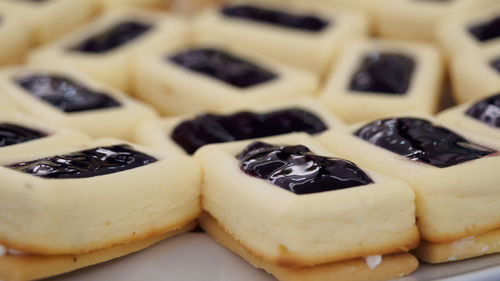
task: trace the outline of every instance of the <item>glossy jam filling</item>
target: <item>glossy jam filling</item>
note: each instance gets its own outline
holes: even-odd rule
[[[198,48],[181,52],[169,57],[169,60],[192,71],[203,74],[227,83],[233,86],[241,88],[245,88],[268,82],[277,78],[276,74],[253,63],[244,60],[224,51],[208,48]]]
[[[415,67],[414,59],[409,56],[400,54],[373,52],[369,52],[363,59],[361,64],[358,69],[354,74],[351,80],[349,88],[353,91],[366,92],[374,92],[384,94],[405,94],[409,87]]]
[[[90,53],[104,53],[116,49],[129,42],[137,39],[148,32],[152,27],[152,25],[143,23],[136,21],[124,21],[101,33],[93,36],[87,39],[75,46],[70,48],[69,50]]]
[[[495,39],[500,37],[500,14],[498,14],[488,20],[473,26],[469,28],[469,30],[470,34],[474,36],[478,41],[483,42]]]
[[[310,134],[320,133],[328,128],[321,119],[312,113],[305,110],[294,108],[287,109],[269,112],[261,114],[244,111],[229,115],[202,114],[193,119],[182,122],[172,131],[171,138],[188,153],[192,154],[199,148],[204,145],[212,143],[219,143],[278,135],[294,132],[306,132]]]
[[[361,128],[355,132],[355,135],[377,146],[406,157],[411,160],[425,163],[437,167],[442,168],[481,158],[497,152],[470,142],[461,136],[443,127],[434,125],[426,120],[415,118],[396,118],[375,121]]]
[[[272,145],[261,142],[254,142],[245,148],[243,152],[238,156],[240,163],[240,169],[248,175],[266,180],[270,183],[297,194],[307,194],[349,188],[373,183],[372,179],[363,171],[353,163],[343,159],[319,156],[314,154],[306,147],[302,145],[292,146],[282,146]]]
[[[303,15],[292,13],[249,5],[242,4],[240,5],[233,5],[224,7],[221,12],[224,16],[234,18],[255,21],[268,24],[311,32],[318,32],[329,26],[329,22],[314,15],[308,14],[301,14]]]
[[[106,94],[95,92],[76,82],[68,78],[56,75],[42,74],[33,74],[20,76],[15,78],[16,83],[32,95],[52,105],[65,112],[69,113],[117,107],[119,107],[120,103]]]
[[[28,128],[13,124],[9,123],[0,123],[0,147],[3,147],[17,144],[27,142],[33,140],[42,138],[47,136],[47,134]]]
[[[44,178],[62,179],[75,178],[86,178],[110,174],[132,169],[154,163],[157,159],[141,152],[136,151],[129,145],[122,144],[112,146],[100,147],[68,154],[44,158],[32,161],[13,164],[5,167],[21,172]]]
[[[500,57],[496,59],[491,62],[491,67],[493,67],[500,75]]]
[[[466,111],[466,115],[478,120],[488,125],[493,127],[500,128],[500,94],[498,94],[481,100],[473,105]]]

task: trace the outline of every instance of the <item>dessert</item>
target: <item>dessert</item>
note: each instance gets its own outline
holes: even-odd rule
[[[0,40],[3,44],[0,44],[0,65],[12,64],[21,62],[31,43],[30,32],[30,28],[28,24],[19,17],[9,14],[6,10],[2,8],[0,2]]]
[[[364,36],[368,32],[367,20],[363,15],[353,12],[314,6],[310,6],[300,3],[287,2],[286,6],[275,2],[255,2],[230,4],[212,9],[203,14],[196,24],[196,37],[205,42],[229,44],[231,46],[241,46],[292,65],[310,70],[319,75],[324,73],[344,43],[351,38]]]
[[[96,8],[94,1],[80,0],[42,0],[44,1],[26,0],[22,1],[16,0],[2,0],[0,3],[0,10],[14,17],[22,18],[25,23],[27,22],[33,30],[33,43],[38,44],[44,44],[66,33],[80,25],[89,19],[94,13]],[[26,32],[21,33],[17,33],[16,36],[25,36]]]
[[[98,19],[52,43],[35,51],[30,57],[31,63],[64,63],[87,72],[96,78],[127,93],[132,89],[132,83],[133,61],[138,53],[154,53],[184,41],[185,29],[183,24],[179,19],[160,13],[129,9],[116,9],[102,14]]]
[[[0,174],[2,178],[0,188],[2,193],[0,239],[8,254],[0,259],[0,271],[3,280],[8,276],[29,276],[21,279],[37,279],[64,272],[75,269],[75,265],[84,266],[107,260],[145,247],[174,233],[190,229],[190,224],[200,213],[199,196],[200,172],[197,162],[184,156],[161,153],[116,139],[101,139],[83,146],[67,146],[26,155],[1,156]]]
[[[323,134],[320,139],[324,145],[342,157],[347,157],[358,163],[381,173],[407,182],[416,192],[416,212],[419,230],[422,236],[424,248],[416,249],[417,256],[427,262],[446,262],[450,256],[445,259],[435,259],[429,258],[434,247],[438,248],[446,244],[451,247],[466,237],[486,235],[500,227],[500,200],[495,200],[498,196],[498,174],[491,168],[500,165],[499,149],[500,143],[495,140],[444,127],[428,116],[414,115],[402,117],[382,119],[371,122],[354,125],[347,135],[337,132]],[[486,251],[480,252],[464,252],[462,258],[483,255]]]
[[[450,125],[470,132],[476,134],[498,139],[500,139],[500,94],[495,94],[483,99],[469,102],[446,110],[440,113],[437,118],[442,122]]]
[[[337,129],[343,127],[343,123],[330,113],[314,100],[307,98],[299,98],[282,102],[249,106],[233,110],[165,118],[161,120],[146,121],[137,127],[134,140],[138,143],[166,151],[173,151],[192,154],[201,146],[212,143],[230,142],[239,140],[256,138],[302,131],[315,135],[330,128]]]
[[[437,109],[443,74],[443,67],[438,51],[428,44],[381,40],[370,40],[366,39],[350,43],[339,56],[338,62],[331,71],[325,87],[320,96],[321,101],[347,123],[380,117],[384,115],[417,110],[433,114]]]
[[[318,86],[318,79],[311,73],[305,70],[298,69],[252,53],[235,48],[230,48],[223,45],[208,45],[199,43],[193,46],[187,45],[180,47],[168,49],[160,55],[143,55],[137,60],[136,79],[137,83],[136,93],[138,97],[156,107],[158,111],[165,115],[175,115],[199,112],[236,108],[251,104],[273,102],[294,97],[312,95]]]
[[[332,156],[306,135],[292,134],[285,136],[267,138],[256,141],[247,141],[203,146],[195,155],[200,162],[204,171],[204,181],[202,187],[202,205],[205,212],[200,219],[201,226],[218,241],[241,255],[255,266],[262,268],[283,280],[318,280],[329,272],[329,279],[344,276],[341,272],[352,266],[358,269],[353,280],[366,280],[371,273],[376,276],[384,270],[385,274],[383,278],[390,279],[413,271],[417,265],[416,260],[406,252],[418,244],[418,232],[415,225],[414,210],[414,194],[406,184],[359,168],[356,164]],[[383,254],[381,262],[390,266],[393,258],[400,257],[400,264],[388,271],[375,266],[370,270],[363,257]],[[219,159],[217,167],[212,164],[213,159]]]
[[[18,109],[30,115],[55,124],[83,131],[94,137],[112,136],[127,139],[131,138],[136,125],[144,121],[156,118],[155,112],[147,106],[134,100],[120,92],[97,82],[86,75],[67,68],[31,67],[10,68],[0,73],[0,88]]]

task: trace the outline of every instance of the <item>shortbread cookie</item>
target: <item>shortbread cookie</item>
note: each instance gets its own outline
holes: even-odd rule
[[[321,94],[321,101],[347,123],[377,118],[389,114],[412,111],[421,111],[433,114],[437,109],[443,76],[443,68],[441,58],[437,50],[433,47],[426,44],[383,40],[361,40],[349,44],[340,55],[338,62],[332,70],[326,86]]]
[[[350,39],[365,36],[368,31],[367,18],[362,14],[352,11],[337,9],[321,8],[300,3],[293,3],[266,2],[259,2],[237,3],[215,8],[206,12],[199,20],[196,25],[196,35],[202,42],[217,42],[239,47],[241,46],[292,65],[310,70],[320,75],[327,69],[344,43]]]
[[[157,118],[153,109],[141,103],[110,87],[105,86],[95,80],[80,72],[67,68],[33,67],[10,68],[0,73],[0,88],[19,109],[30,115],[52,123],[85,132],[93,137],[100,137],[109,136],[127,139],[131,139],[135,128],[140,122]]]
[[[136,129],[135,139],[137,143],[166,151],[173,151],[192,154],[200,147],[206,144],[228,142],[304,131],[313,135],[320,133],[330,128],[337,129],[343,127],[343,123],[313,99],[307,98],[298,98],[276,103],[248,106],[236,110],[205,113],[168,118],[144,122]]]
[[[160,55],[144,55],[137,60],[136,77],[136,95],[143,100],[148,102],[165,115],[176,115],[241,107],[250,104],[280,101],[294,97],[311,95],[315,92],[318,85],[318,78],[308,71],[295,68],[275,61],[250,52],[221,45],[213,45],[197,44],[195,45],[168,49]]]
[[[438,115],[438,119],[442,122],[450,125],[470,132],[476,134],[498,139],[500,141],[500,86],[499,89],[499,93],[483,99],[466,103],[446,110],[442,112]]]
[[[66,63],[90,73],[94,77],[127,93],[132,87],[132,80],[133,62],[137,54],[142,53],[150,54],[178,44],[184,40],[185,32],[185,25],[178,19],[158,12],[127,9],[115,9],[105,13],[98,19],[45,47],[35,51],[30,58],[31,62],[45,64]]]
[[[285,136],[266,138],[259,141],[247,141],[203,146],[194,156],[200,161],[204,172],[202,207],[221,224],[227,232],[253,253],[270,263],[284,266],[304,267],[368,256],[405,252],[417,245],[419,239],[414,216],[414,194],[405,183],[363,170],[348,161],[335,158],[306,135],[293,134]],[[219,165],[213,165],[213,159],[217,159]]]
[[[189,231],[195,227],[196,223],[194,221],[182,226],[171,230],[163,234],[157,236],[134,242],[116,245],[108,248],[82,254],[68,255],[31,255],[26,253],[16,252],[10,252],[6,249],[5,255],[0,256],[0,279],[8,281],[22,281],[35,280],[61,274],[107,261],[124,256],[131,253],[139,251],[170,237]]]
[[[41,44],[46,43],[68,32],[88,20],[95,12],[96,5],[94,1],[82,0],[27,0],[23,1],[15,0],[1,0],[0,7],[1,12],[5,12],[29,22],[33,30],[33,40],[35,44]],[[23,36],[21,33],[15,36]],[[2,39],[2,44],[6,41]]]
[[[67,145],[78,145],[83,144],[89,141],[89,137],[81,133],[49,125],[38,120],[26,117],[19,113],[13,112],[0,112],[0,153],[3,157],[9,155],[25,155],[36,152],[54,149]]]
[[[200,212],[199,192],[200,176],[200,169],[194,160],[180,154],[167,154],[115,139],[102,139],[83,146],[68,146],[27,155],[5,156],[0,157],[0,168],[2,203],[0,207],[0,244],[7,248],[31,254],[54,255],[67,255],[82,254],[111,247],[120,244],[133,242],[157,236],[184,225],[197,217]]]
[[[461,54],[460,56],[454,57],[451,61],[451,80],[453,88],[453,94],[457,103],[462,103],[488,96],[495,91],[500,90],[500,48],[497,48],[484,51],[479,54]]]
[[[3,8],[0,2],[0,42],[2,42],[0,45],[0,65],[19,63],[23,60],[23,56],[27,53],[32,41],[31,36],[31,27],[25,22],[24,18],[10,13],[7,9]]]
[[[493,169],[500,166],[500,141],[478,136],[456,129],[448,130],[429,116],[417,115],[384,119],[368,123],[358,124],[352,127],[348,135],[338,131],[324,133],[320,138],[324,145],[339,155],[350,159],[381,173],[407,182],[416,192],[416,206],[419,230],[424,241],[435,243],[449,243],[466,237],[479,235],[500,227],[499,174]]]
[[[443,21],[438,30],[438,34],[437,38],[444,49],[450,57],[456,57],[467,53],[478,54],[484,51],[492,50],[500,48],[500,6],[497,2],[497,5],[488,6],[483,9],[469,11],[458,14]]]

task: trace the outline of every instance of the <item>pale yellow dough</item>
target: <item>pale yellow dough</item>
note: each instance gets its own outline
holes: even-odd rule
[[[411,250],[419,243],[419,236],[415,223],[414,195],[408,184],[364,170],[376,183],[347,189],[303,195],[297,195],[258,178],[248,176],[240,170],[237,156],[252,140],[231,143],[208,145],[198,150],[195,156],[201,163],[204,175],[202,187],[202,207],[222,225],[228,233],[236,239],[245,247],[258,255],[267,262],[285,266],[309,266],[367,256],[394,253]],[[282,136],[260,139],[271,144],[305,145],[318,155],[333,156],[306,134],[290,134]],[[217,158],[217,165],[213,165],[213,160]]]
[[[104,9],[114,9],[121,6],[125,6],[126,5],[139,7],[144,8],[159,8],[166,7],[167,5],[168,0],[97,0],[99,6]]]
[[[348,158],[362,166],[372,169],[380,173],[405,181],[412,187],[416,194],[416,213],[418,220],[418,226],[423,240],[435,243],[442,243],[451,242],[469,236],[478,235],[496,228],[500,227],[500,199],[499,184],[500,176],[495,170],[500,164],[500,157],[496,154],[445,168],[439,168],[419,162],[409,160],[405,157],[376,146],[351,134],[367,123],[361,123],[352,126],[347,134],[336,131],[324,133],[319,139],[326,147],[342,157]],[[447,127],[474,143],[500,151],[500,141],[471,134],[459,129],[448,126]],[[442,123],[438,122],[428,115],[418,114],[409,114],[403,116],[422,118],[442,126]]]
[[[222,15],[219,8],[210,9],[201,15],[195,26],[195,37],[204,42],[215,42],[227,44],[234,46],[243,47],[292,65],[310,70],[319,75],[323,75],[335,58],[337,54],[344,44],[351,39],[364,36],[368,33],[368,21],[366,16],[359,12],[302,3],[287,2],[286,6],[276,1],[253,1],[262,7],[286,11],[292,13],[312,14],[331,22],[327,27],[319,32],[310,32],[283,27],[242,19],[227,17]]]
[[[142,122],[158,118],[155,111],[148,106],[127,96],[114,88],[106,86],[85,74],[80,71],[66,67],[29,66],[23,67],[8,68],[0,73],[0,89],[20,111],[39,119],[62,126],[82,131],[95,138],[108,136],[126,139],[131,139],[136,126]],[[15,78],[35,74],[43,74],[56,75],[68,78],[96,92],[106,94],[113,98],[121,104],[121,106],[103,109],[89,110],[79,112],[67,113],[38,98],[33,96],[15,82]]]
[[[181,122],[193,119],[197,115],[193,114],[191,115],[179,116],[144,122],[137,127],[135,134],[134,141],[140,144],[144,145],[167,152],[177,152],[186,153],[183,148],[170,138],[173,131]],[[249,111],[258,113],[262,113],[291,108],[297,108],[305,110],[314,114],[322,120],[328,128],[339,129],[344,126],[342,122],[315,100],[310,98],[296,98],[269,104],[264,104],[248,105],[238,109],[217,111],[210,113],[231,115],[240,111]]]
[[[84,70],[96,78],[127,93],[131,92],[133,77],[133,62],[139,53],[153,54],[185,40],[186,28],[182,20],[173,16],[158,12],[123,8],[121,9],[114,9],[103,14],[99,18],[56,41],[44,47],[35,50],[30,56],[30,63],[48,64],[63,63]],[[105,31],[126,20],[133,20],[143,23],[152,24],[152,28],[138,37],[118,47],[103,53],[87,53],[68,50],[89,38]]]
[[[437,110],[443,77],[443,66],[441,58],[437,49],[430,45],[421,43],[387,40],[365,39],[350,43],[340,55],[338,62],[331,70],[325,87],[320,94],[320,100],[343,120],[348,123],[377,118],[383,115],[412,111],[418,111],[433,113]],[[358,92],[349,89],[353,75],[357,72],[365,56],[371,52],[376,52],[402,54],[414,58],[415,66],[408,90],[405,94],[400,95],[369,92]]]
[[[200,214],[200,192],[199,188],[201,174],[199,166],[194,160],[180,154],[174,155],[152,150],[117,139],[101,139],[82,146],[68,146],[27,155],[5,156],[0,157],[0,164],[5,165],[34,160],[49,156],[60,155],[92,148],[120,144],[129,144],[136,150],[155,157],[158,161],[144,166],[116,173],[86,178],[70,179],[47,179],[20,172],[4,167],[0,167],[0,192],[2,196],[0,207],[0,244],[8,248],[32,254],[56,255],[61,254],[82,254],[159,235],[194,219]]]
[[[2,65],[18,63],[22,62],[23,56],[27,53],[32,42],[31,35],[31,27],[25,22],[23,18],[10,13],[6,7],[2,7],[2,3],[0,3],[0,66]]]
[[[165,51],[160,55],[144,55],[138,58],[135,74],[137,82],[136,95],[143,100],[148,102],[164,115],[177,115],[217,110],[237,108],[247,105],[259,103],[274,102],[301,96],[311,96],[318,88],[318,78],[309,71],[295,68],[238,48],[231,48],[224,45],[201,44],[185,45],[172,48],[164,47]],[[237,87],[207,75],[192,71],[169,60],[169,56],[194,48],[213,48],[222,50],[236,57],[257,65],[276,74],[275,79],[245,88]]]

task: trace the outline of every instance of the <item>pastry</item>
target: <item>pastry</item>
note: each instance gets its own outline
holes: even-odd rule
[[[2,0],[0,3],[0,10],[18,18],[22,18],[25,23],[29,23],[33,31],[33,43],[38,44],[44,44],[59,37],[75,28],[85,22],[94,14],[96,6],[94,1],[82,0],[26,0],[22,1],[16,0]],[[21,32],[15,36],[24,36]],[[10,39],[15,38],[12,35]],[[6,42],[2,39],[2,43]]]
[[[311,95],[318,88],[318,79],[309,71],[298,69],[252,53],[235,48],[229,48],[223,45],[215,45],[197,44],[193,46],[185,46],[169,49],[159,55],[143,55],[137,60],[136,77],[137,85],[136,96],[156,107],[159,112],[166,115],[176,115],[206,111],[236,108],[256,103],[273,102],[294,97]]]
[[[3,8],[0,2],[0,42],[2,42],[0,45],[0,66],[2,65],[18,63],[22,61],[23,57],[28,51],[32,41],[31,37],[30,26],[21,18],[10,13],[8,13],[8,10]]]
[[[241,46],[292,65],[310,70],[319,75],[323,75],[344,43],[350,39],[366,35],[368,31],[367,18],[362,14],[352,11],[337,9],[332,9],[299,3],[294,4],[287,2],[286,6],[277,2],[254,2],[250,3],[232,4],[212,9],[203,14],[197,22],[195,35],[198,39],[208,43],[215,42],[227,44],[234,46]]]
[[[446,110],[440,113],[437,118],[442,122],[450,125],[470,132],[475,134],[493,138],[500,140],[500,93],[476,101],[472,101]]]
[[[127,93],[132,89],[132,83],[133,61],[138,53],[155,53],[183,41],[185,36],[185,26],[179,19],[158,12],[127,9],[116,9],[102,14],[98,19],[52,43],[33,52],[30,58],[30,62],[45,64],[63,63],[84,70],[96,78]]]
[[[49,263],[65,256],[75,256],[96,253],[96,257],[89,257],[90,263],[99,262],[108,259],[105,251],[101,260],[99,251],[122,244],[147,242],[151,238],[160,238],[164,235],[183,227],[196,218],[200,212],[199,196],[200,170],[196,162],[180,154],[174,155],[151,150],[116,139],[101,139],[83,146],[68,146],[27,155],[1,156],[0,161],[0,176],[2,180],[0,187],[3,201],[0,207],[0,243],[9,251],[22,254],[28,257],[43,255]],[[52,268],[40,268],[33,264],[34,268],[43,272]],[[62,272],[72,268],[61,265]],[[10,260],[0,259],[0,264]],[[5,270],[5,266],[0,265]]]
[[[491,168],[500,166],[499,141],[470,134],[460,130],[443,127],[429,116],[419,115],[383,119],[355,125],[348,131],[352,134],[343,134],[337,131],[324,133],[319,139],[324,145],[342,157],[346,157],[362,165],[384,174],[407,182],[416,192],[416,212],[419,229],[426,246],[435,244],[437,248],[444,243],[452,244],[467,237],[483,235],[500,227],[500,204],[498,187],[499,175]],[[418,257],[424,257],[429,250],[422,251],[417,250]]]
[[[290,133],[296,131],[304,131],[314,135],[331,128],[337,129],[343,127],[343,123],[330,113],[312,98],[299,98],[268,104],[259,104],[228,111],[214,112],[166,118],[159,120],[146,121],[137,127],[135,138],[137,143],[166,151],[173,151],[192,154],[201,146],[212,143],[228,142]]]
[[[361,169],[352,162],[333,157],[305,134],[291,134],[284,136],[267,138],[256,141],[246,141],[203,146],[194,156],[200,161],[204,174],[202,189],[202,206],[206,214],[200,220],[202,227],[222,243],[238,253],[255,265],[265,269],[279,278],[282,272],[305,271],[305,275],[311,277],[338,266],[343,270],[350,266],[350,261],[354,259],[354,267],[367,269],[367,265],[359,262],[362,257],[374,256],[379,262],[382,255],[407,252],[418,244],[419,236],[415,224],[414,194],[405,183]],[[398,266],[384,278],[388,279],[413,271],[418,263],[407,254],[402,254],[404,269]],[[378,272],[377,261],[373,267],[373,272]],[[213,165],[213,159],[218,159],[218,165]],[[337,280],[341,275],[329,277]]]
[[[451,61],[451,80],[453,88],[453,94],[457,103],[463,103],[485,97],[500,89],[500,48],[496,48],[481,52],[481,54],[465,54],[455,57]]]
[[[144,121],[156,118],[155,112],[147,106],[109,87],[102,85],[86,75],[69,68],[31,67],[10,68],[0,73],[0,88],[16,107],[30,115],[55,124],[83,131],[93,137],[110,136],[127,139],[131,139],[135,126]]]
[[[427,44],[382,40],[371,40],[367,39],[353,42],[346,47],[339,57],[338,62],[331,71],[325,87],[320,96],[322,102],[346,122],[350,123],[379,117],[383,115],[417,110],[433,114],[437,109],[443,76],[443,67],[439,53],[435,48]]]

